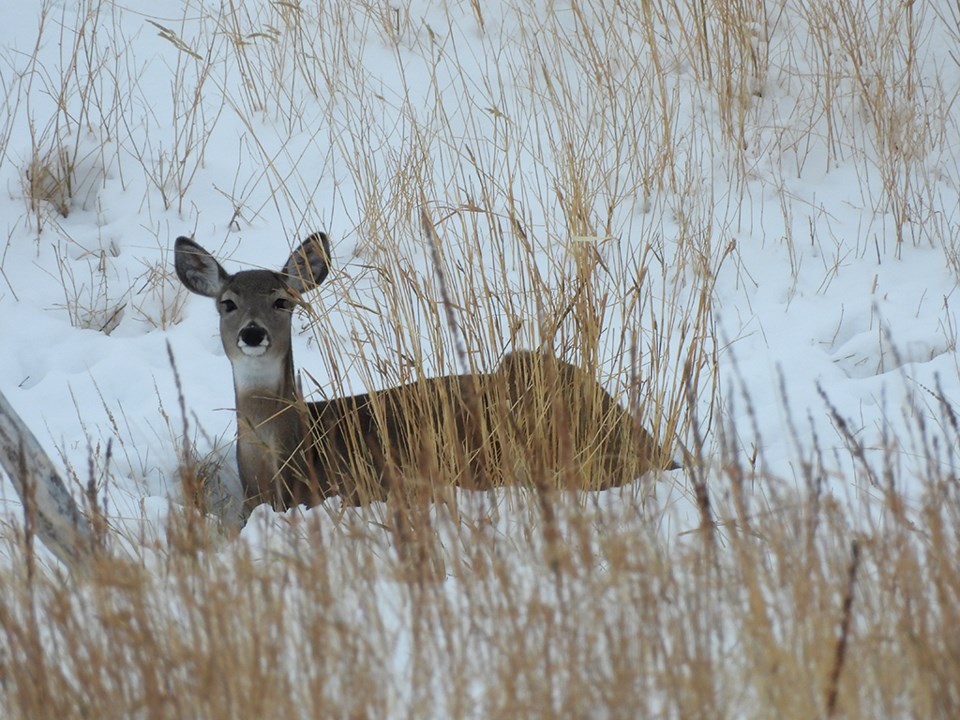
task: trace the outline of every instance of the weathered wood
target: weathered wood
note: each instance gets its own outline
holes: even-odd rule
[[[88,569],[91,558],[93,532],[89,522],[67,489],[58,471],[33,434],[14,410],[2,393],[0,393],[0,463],[11,481],[32,521],[35,534],[49,550],[74,574],[83,573]]]

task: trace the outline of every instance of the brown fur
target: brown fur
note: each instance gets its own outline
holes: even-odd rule
[[[334,495],[353,505],[387,498],[394,489],[392,477],[409,484],[423,483],[428,494],[436,482],[477,489],[534,482],[532,472],[542,475],[536,481],[580,489],[605,489],[631,482],[649,469],[673,469],[678,466],[616,401],[595,381],[578,368],[542,353],[522,352],[507,355],[495,373],[437,377],[369,393],[312,404],[290,397],[281,410],[266,400],[256,406],[237,403],[241,426],[258,425],[276,431],[282,423],[293,443],[277,440],[278,469],[267,484],[248,489],[248,503],[268,502],[279,510],[298,504],[312,505]],[[256,465],[242,461],[241,475],[262,475]],[[303,430],[309,417],[309,444],[303,444]]]

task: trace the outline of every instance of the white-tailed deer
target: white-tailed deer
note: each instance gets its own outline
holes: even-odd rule
[[[265,502],[280,510],[299,504],[314,505],[333,495],[352,505],[399,496],[429,498],[437,486],[457,485],[479,490],[498,485],[526,483],[539,489],[549,486],[601,489],[631,482],[648,469],[677,467],[654,439],[588,374],[545,353],[519,351],[506,355],[495,372],[437,377],[359,395],[305,403],[295,379],[291,343],[292,312],[303,294],[317,287],[328,274],[330,256],[327,235],[316,232],[293,252],[280,272],[254,269],[228,274],[211,254],[185,236],[176,239],[175,266],[179,278],[190,291],[215,299],[220,316],[220,337],[233,369],[238,430],[237,461],[248,510]]]

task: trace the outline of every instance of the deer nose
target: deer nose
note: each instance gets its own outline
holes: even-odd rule
[[[268,332],[260,326],[254,323],[251,323],[240,330],[238,337],[238,345],[242,350],[257,348],[264,352],[270,343]]]

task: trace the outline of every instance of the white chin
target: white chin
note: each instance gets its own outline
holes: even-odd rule
[[[265,354],[269,346],[267,345],[260,345],[256,346],[244,345],[239,345],[241,352],[245,355],[252,357],[258,357]]]

